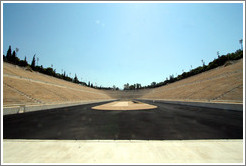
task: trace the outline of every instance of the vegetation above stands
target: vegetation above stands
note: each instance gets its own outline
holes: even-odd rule
[[[137,90],[141,89],[154,88],[166,85],[195,75],[215,68],[226,64],[226,62],[236,60],[243,58],[243,51],[241,46],[241,49],[240,49],[233,53],[229,53],[225,55],[220,56],[218,51],[217,54],[218,57],[211,62],[207,64],[209,65],[205,65],[204,61],[202,59],[202,65],[190,70],[189,72],[184,72],[178,76],[174,77],[174,75],[170,75],[165,81],[157,83],[153,82],[149,85],[145,86],[141,86],[140,82],[132,85],[128,85],[130,83],[124,84],[124,90]],[[7,56],[3,55],[3,60],[6,62],[23,67],[27,67],[28,68],[32,71],[32,70],[58,78],[68,81],[76,83],[81,85],[90,87],[98,89],[113,90],[119,90],[119,88],[115,86],[111,87],[104,87],[100,86],[100,87],[94,85],[89,80],[88,84],[78,80],[76,73],[73,79],[66,74],[65,70],[62,74],[56,72],[56,70],[51,67],[44,68],[41,64],[41,66],[36,65],[36,55],[33,56],[32,63],[30,64],[27,63],[26,56],[24,60],[20,60],[17,56],[18,48],[12,52],[11,47],[10,45],[6,55]],[[240,42],[242,45],[242,40],[241,42]]]

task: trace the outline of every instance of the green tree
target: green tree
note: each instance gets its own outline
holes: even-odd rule
[[[151,85],[151,87],[155,87],[156,86],[156,82],[152,82]]]
[[[53,70],[53,68],[49,67],[45,69],[45,73],[48,75],[54,76],[55,74]],[[38,66],[37,67],[38,69]]]
[[[7,61],[11,61],[12,54],[11,47],[10,45],[9,48],[10,49],[8,49],[6,57]]]
[[[79,81],[76,74],[75,75],[75,76],[73,80],[74,83],[79,83]]]
[[[135,90],[135,85],[130,85],[129,88],[131,90]]]
[[[7,56],[3,55],[3,61],[6,61],[6,57]]]
[[[27,60],[26,59],[26,55],[24,59],[25,60],[20,60],[18,65],[26,67],[24,66],[28,66]]]
[[[139,83],[136,84],[136,89],[140,89],[141,88],[141,84]]]
[[[34,54],[33,59],[31,65],[32,69],[36,68],[35,67],[35,62],[36,62],[35,58],[36,54]]]
[[[242,46],[243,40],[244,39],[240,39],[239,42],[241,46],[241,50],[243,50],[243,44]]]
[[[205,65],[205,64],[204,60],[200,60],[202,61],[203,68]]]
[[[16,63],[16,52],[14,50],[12,54],[11,60],[15,65]]]
[[[217,53],[217,57],[220,58],[220,54],[218,50]]]
[[[125,84],[124,85],[124,90],[129,90],[129,83]]]
[[[65,70],[62,76],[63,80],[64,78],[65,80],[66,76]]]

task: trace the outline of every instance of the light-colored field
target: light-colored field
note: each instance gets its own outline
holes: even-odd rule
[[[157,106],[152,105],[140,102],[124,101],[117,101],[113,102],[97,106],[93,107],[92,108],[92,109],[103,110],[135,110],[152,109],[157,108]]]
[[[206,72],[178,81],[168,85],[153,89],[147,93],[146,93],[140,98],[151,99],[183,100],[200,101],[206,101],[229,102],[236,102],[243,103],[243,59],[241,59],[228,66],[222,66]]]
[[[76,84],[49,76],[36,72],[32,71],[28,71],[23,68],[6,63],[4,63],[3,68],[3,85],[4,89],[3,96],[3,102],[4,106],[29,104],[46,104],[55,103],[72,102],[70,103],[87,100],[97,100],[112,99],[105,92],[91,88]]]

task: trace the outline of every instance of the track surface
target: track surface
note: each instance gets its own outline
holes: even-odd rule
[[[151,101],[145,102],[159,107],[156,109],[148,110],[114,111],[92,110],[91,107],[103,104],[108,102],[76,106],[32,112],[21,114],[9,115],[3,116],[3,139],[55,139],[78,140],[86,140],[101,139],[105,140],[109,139],[130,140],[175,140],[206,139],[243,139],[243,112],[236,111],[188,106],[173,104],[166,104],[159,102],[152,103]]]

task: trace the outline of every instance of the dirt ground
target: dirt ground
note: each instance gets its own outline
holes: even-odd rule
[[[158,107],[156,106],[144,103],[137,101],[116,101],[114,102],[113,102],[97,106],[93,107],[92,108],[92,109],[101,110],[139,110],[150,109],[154,109]]]

